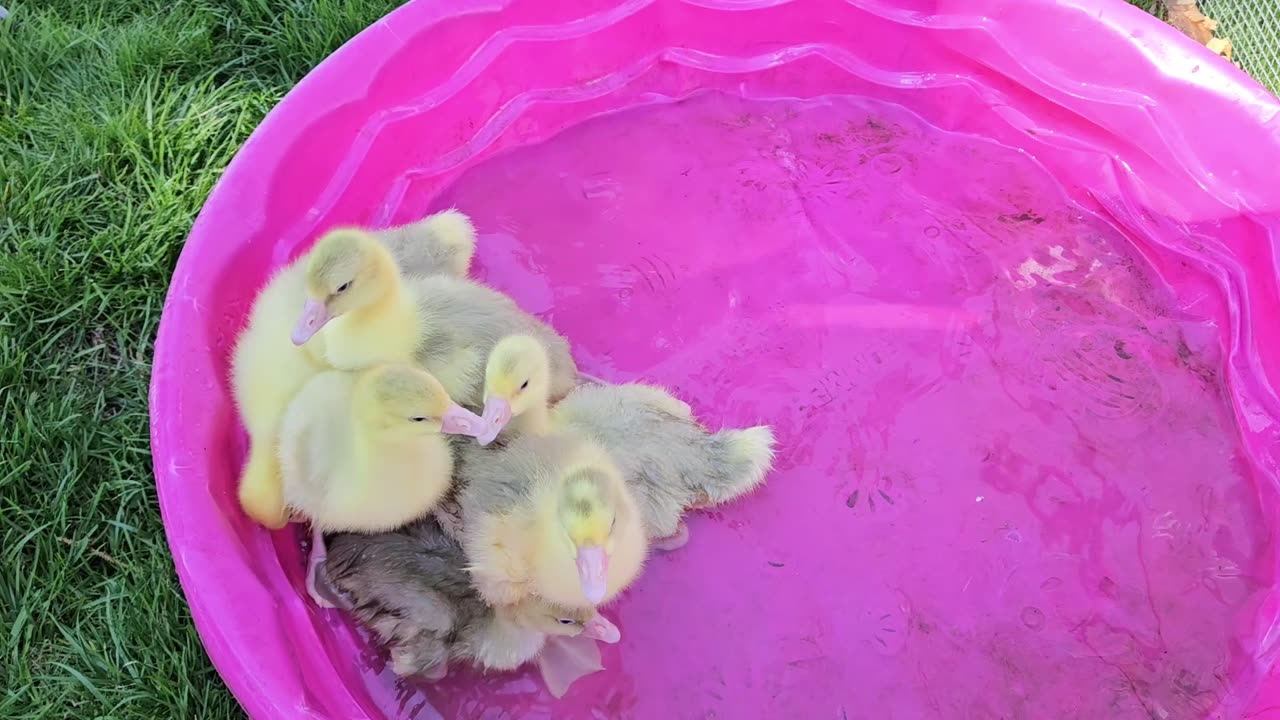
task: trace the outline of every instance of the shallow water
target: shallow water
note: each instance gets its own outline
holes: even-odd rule
[[[1222,379],[1217,327],[1179,306],[1123,235],[1075,205],[1030,156],[983,138],[943,132],[898,107],[868,100],[754,101],[707,93],[682,102],[640,107],[588,121],[541,143],[497,156],[468,171],[434,202],[471,213],[481,231],[476,273],[567,334],[584,371],[616,381],[640,379],[668,385],[713,427],[772,423],[782,448],[767,487],[750,498],[691,518],[692,542],[678,553],[654,556],[646,573],[610,612],[624,632],[621,645],[604,649],[606,671],[580,681],[562,702],[546,697],[534,673],[483,678],[461,673],[418,695],[412,684],[394,682],[373,650],[362,655],[365,681],[384,710],[406,717],[649,717],[962,718],[1202,718],[1220,704],[1229,684],[1254,680],[1234,624],[1272,581],[1265,527]]]

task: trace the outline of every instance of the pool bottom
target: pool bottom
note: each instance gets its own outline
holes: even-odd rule
[[[394,682],[373,651],[357,661],[374,702],[392,717],[552,716],[565,717],[1063,718],[1199,718],[1243,703],[1256,680],[1237,633],[1271,578],[1269,542],[1223,380],[1216,321],[1181,308],[1120,234],[1074,205],[1030,157],[986,140],[939,131],[898,107],[853,99],[762,102],[706,93],[684,102],[638,108],[593,120],[473,168],[437,200],[471,213],[481,231],[476,274],[550,320],[571,340],[583,371],[619,381],[639,379],[668,385],[713,426],[773,423],[781,442],[777,468],[764,491],[731,506],[691,517],[691,544],[674,555],[657,555],[631,591],[608,611],[623,629],[623,643],[604,650],[606,671],[582,680],[559,702],[544,694],[533,672],[487,677],[462,673],[432,687]],[[343,641],[330,648],[339,667],[351,664],[351,648]]]

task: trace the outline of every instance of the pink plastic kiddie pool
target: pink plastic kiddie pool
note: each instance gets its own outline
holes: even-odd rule
[[[1119,0],[577,0],[446,0],[413,2],[364,32],[313,72],[254,133],[207,202],[175,272],[157,345],[152,400],[153,445],[161,505],[179,575],[209,656],[254,718],[733,718],[1013,720],[1280,718],[1280,686],[1268,677],[1277,649],[1277,468],[1280,362],[1280,103],[1226,63]],[[294,531],[268,534],[239,512],[234,488],[245,445],[226,385],[229,350],[266,275],[335,224],[395,225],[453,205],[473,216],[481,233],[475,273],[569,336],[583,371],[615,381],[641,379],[669,385],[714,427],[773,423],[782,449],[766,488],[741,502],[690,518],[691,544],[651,560],[644,577],[608,611],[624,632],[597,672],[554,700],[533,671],[484,677],[461,672],[436,685],[396,681],[379,653],[338,612],[317,610],[303,595],[303,560]]]

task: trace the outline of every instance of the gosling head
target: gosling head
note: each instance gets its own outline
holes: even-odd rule
[[[572,637],[582,635],[588,638],[612,644],[620,640],[620,631],[614,624],[593,608],[573,608],[554,605],[537,598],[532,598],[521,602],[512,607],[512,619],[518,624],[526,628],[546,634]]]
[[[296,345],[304,344],[334,318],[375,304],[385,298],[398,279],[398,269],[388,251],[369,233],[356,229],[336,229],[323,236],[307,255],[305,281],[306,298],[301,315],[290,337]]]
[[[512,419],[540,404],[546,406],[550,388],[550,372],[549,361],[545,347],[535,338],[525,335],[511,335],[500,340],[490,352],[485,373],[483,417],[490,426],[488,432],[478,438],[481,445],[490,443]]]
[[[579,579],[584,596],[593,605],[603,601],[607,593],[607,574],[609,558],[614,549],[613,532],[616,522],[617,502],[609,476],[599,469],[579,469],[570,474],[565,480],[558,507],[558,517],[574,553]]]
[[[486,425],[481,418],[453,402],[439,381],[425,371],[409,365],[387,365],[368,370],[358,386],[364,409],[380,427],[410,433],[442,433],[474,437],[485,429]]]

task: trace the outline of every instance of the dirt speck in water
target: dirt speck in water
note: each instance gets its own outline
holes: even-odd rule
[[[1016,215],[1008,214],[1003,214],[998,216],[999,221],[1006,224],[1025,223],[1031,223],[1037,225],[1044,223],[1046,219],[1033,211],[1028,210]]]
[[[1193,354],[1183,338],[1178,338],[1176,351],[1180,359],[1184,361],[1190,360]]]

